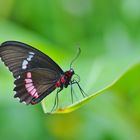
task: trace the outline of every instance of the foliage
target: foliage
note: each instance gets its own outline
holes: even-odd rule
[[[29,0],[20,1],[14,0],[0,0],[0,42],[8,40],[18,40],[29,44],[39,49],[50,56],[52,58],[65,70],[69,69],[69,63],[76,54],[77,46],[79,45],[82,51],[81,55],[74,64],[74,69],[81,79],[80,83],[82,87],[89,96],[88,98],[83,99],[77,87],[74,86],[76,97],[75,102],[72,106],[70,96],[70,88],[64,90],[59,95],[59,108],[55,113],[63,113],[72,111],[80,107],[80,109],[68,114],[58,115],[49,115],[42,112],[40,105],[32,106],[26,106],[17,102],[13,97],[12,91],[13,87],[13,79],[1,62],[0,65],[0,117],[0,121],[1,125],[0,130],[1,139],[6,139],[4,140],[19,138],[24,140],[31,139],[76,139],[119,140],[127,140],[140,139],[140,113],[139,109],[140,103],[139,89],[140,69],[140,48],[139,13],[139,4],[138,0],[133,1],[129,0],[118,1],[112,0],[102,1],[104,0],[62,0],[58,1],[42,0]],[[54,100],[55,92],[54,92],[43,101],[43,108],[46,113],[49,112]],[[4,134],[8,132],[8,136]]]

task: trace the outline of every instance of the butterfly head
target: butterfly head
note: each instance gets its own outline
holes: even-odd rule
[[[75,74],[73,69],[71,67],[70,70],[66,71],[66,76],[68,76],[70,78]]]

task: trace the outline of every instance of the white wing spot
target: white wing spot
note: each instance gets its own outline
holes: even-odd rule
[[[32,61],[31,60],[33,56],[34,55],[29,55],[27,59],[28,61]]]
[[[36,53],[30,52],[28,53],[34,55]]]
[[[20,98],[19,97],[15,98],[19,101],[20,101]]]
[[[24,60],[22,64],[22,69],[26,69],[27,67],[28,61],[26,60]]]
[[[26,69],[29,61],[31,61],[31,60],[33,57],[35,53],[31,52],[29,52],[29,54],[26,60],[23,60],[22,67],[22,69]]]
[[[22,103],[26,105],[27,105],[27,104],[24,100]]]
[[[20,79],[20,75],[16,78],[19,79]]]

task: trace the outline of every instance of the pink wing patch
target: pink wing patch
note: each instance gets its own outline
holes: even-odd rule
[[[25,80],[25,87],[29,94],[34,97],[36,98],[40,97],[39,96],[36,89],[34,85],[33,86],[32,76],[31,72],[27,72],[27,75],[25,76],[27,76]]]
[[[31,72],[27,72],[27,78],[32,78]]]

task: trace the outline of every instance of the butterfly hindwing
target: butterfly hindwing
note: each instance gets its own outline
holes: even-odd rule
[[[55,71],[48,69],[39,68],[35,68],[20,75],[21,76],[17,79],[16,79],[14,83],[17,86],[14,89],[15,92],[16,90],[15,99],[17,96],[20,100],[20,102],[26,102],[26,104],[28,104],[32,103],[32,99],[33,100],[39,99],[43,94],[44,97],[51,93],[54,89],[55,91],[55,86],[56,82],[58,79],[59,78]],[[53,89],[51,92],[50,89]]]

